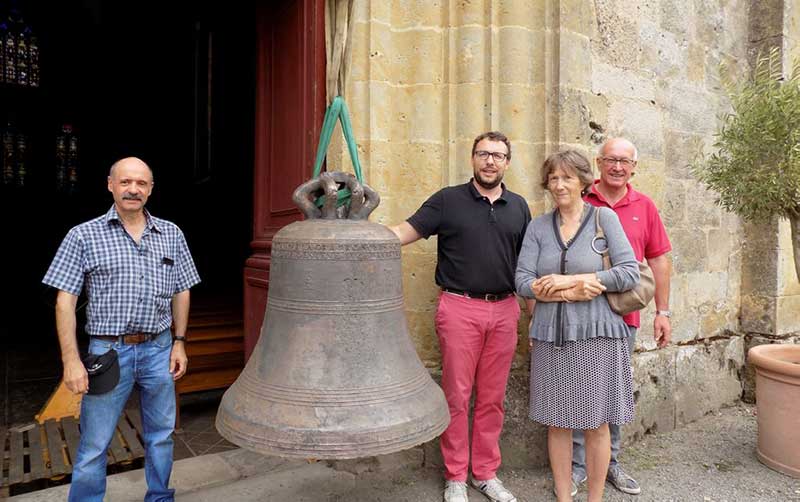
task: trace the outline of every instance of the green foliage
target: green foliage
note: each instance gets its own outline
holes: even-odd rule
[[[702,159],[692,166],[692,173],[718,195],[717,203],[726,210],[734,212],[746,220],[764,219],[774,215],[797,218],[800,214],[800,63],[795,62],[788,77],[783,77],[780,51],[774,49],[766,56],[760,57],[750,77],[742,82],[724,82],[733,110],[725,116],[715,136],[716,153]]]

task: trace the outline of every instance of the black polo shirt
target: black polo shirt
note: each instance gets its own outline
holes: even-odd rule
[[[517,260],[527,225],[531,219],[529,207],[522,197],[509,191],[502,183],[502,195],[492,204],[489,199],[481,195],[471,181],[465,184],[445,188],[434,194],[407,221],[419,234],[426,238],[434,234],[438,235],[438,257],[435,279],[438,286],[475,293],[501,293],[512,292],[516,289],[514,280]]]

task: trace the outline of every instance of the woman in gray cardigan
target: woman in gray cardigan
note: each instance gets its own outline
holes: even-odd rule
[[[548,426],[548,448],[558,501],[571,500],[576,490],[571,479],[572,429],[585,430],[586,438],[589,501],[601,501],[610,455],[609,422],[620,425],[632,421],[634,413],[632,379],[627,342],[629,329],[620,316],[611,310],[603,292],[625,291],[634,287],[639,281],[637,261],[616,214],[607,208],[595,208],[583,201],[582,195],[594,180],[589,162],[580,152],[569,150],[551,155],[544,163],[542,183],[554,199],[556,209],[533,220],[528,226],[516,269],[516,287],[519,295],[536,300],[530,329],[531,349],[530,418]],[[608,241],[595,240],[595,211],[600,211],[599,219]],[[612,265],[612,269],[604,270],[601,253],[607,247]]]

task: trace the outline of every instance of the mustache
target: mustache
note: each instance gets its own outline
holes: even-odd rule
[[[122,199],[125,200],[131,200],[140,201],[142,200],[140,196],[126,193],[126,194],[123,195]]]

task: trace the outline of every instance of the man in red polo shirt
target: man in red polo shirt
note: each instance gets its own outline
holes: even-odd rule
[[[668,255],[671,245],[664,226],[654,203],[649,197],[633,189],[629,182],[637,165],[638,157],[637,149],[629,140],[622,138],[611,138],[604,143],[596,160],[600,173],[600,179],[595,181],[588,194],[584,197],[587,202],[598,207],[608,207],[615,211],[632,246],[637,260],[647,262],[654,273],[656,314],[653,327],[655,340],[659,348],[663,348],[670,342],[671,336],[669,301],[671,262]],[[607,478],[618,490],[630,494],[639,494],[641,489],[636,481],[623,471],[617,460],[620,449],[620,427],[610,424],[612,454]],[[573,492],[586,478],[584,439],[582,431],[573,431]],[[637,310],[623,318],[630,327],[632,334],[629,338],[631,354],[635,343],[635,335],[640,326],[640,314]]]

